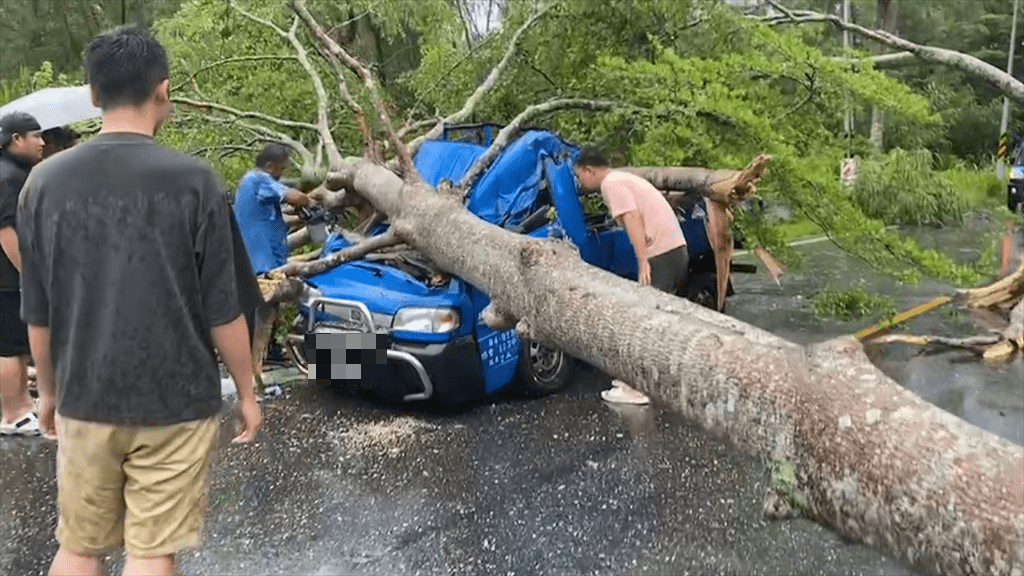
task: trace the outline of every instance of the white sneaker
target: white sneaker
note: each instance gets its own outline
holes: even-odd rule
[[[23,436],[36,437],[41,436],[38,419],[35,413],[29,412],[15,423],[9,423],[5,421],[0,422],[0,436]]]

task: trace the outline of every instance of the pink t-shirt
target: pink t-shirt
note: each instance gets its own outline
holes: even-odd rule
[[[646,180],[635,175],[620,171],[611,170],[601,183],[601,194],[612,216],[616,218],[630,211],[638,211],[644,228],[646,239],[646,254],[649,259],[686,244],[685,238],[672,208],[661,192]]]

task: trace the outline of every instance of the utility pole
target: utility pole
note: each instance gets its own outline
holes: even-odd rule
[[[999,157],[997,163],[997,175],[1000,180],[1005,179],[1005,161],[1008,150],[1009,143],[1008,132],[1009,108],[1009,97],[1004,97],[1002,116],[1000,128]],[[1016,32],[1020,0],[1015,0],[1014,5],[1013,16],[1007,65],[1007,74],[1012,76],[1013,61],[1016,47]]]
[[[853,127],[853,121],[852,112],[849,108],[848,95],[844,95],[844,131],[847,138],[852,137]],[[849,23],[851,15],[850,12],[850,0],[843,0],[843,23]],[[850,33],[848,29],[843,29],[843,44],[844,50],[848,50],[850,46]]]

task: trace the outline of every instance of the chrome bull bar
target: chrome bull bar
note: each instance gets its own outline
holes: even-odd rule
[[[338,322],[327,321],[319,323],[343,332],[352,332],[374,334],[381,332],[386,334],[387,330],[378,331],[373,328],[373,317],[368,308],[364,303],[356,301],[318,297],[311,300],[309,304],[309,316],[307,324],[307,333],[314,333],[318,323],[316,319],[318,311],[338,318]],[[405,362],[411,366],[418,377],[423,391],[403,395],[405,402],[427,400],[433,396],[433,385],[422,363],[410,353],[388,348],[386,352],[386,359]]]

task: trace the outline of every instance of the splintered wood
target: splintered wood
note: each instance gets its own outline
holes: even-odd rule
[[[271,271],[266,274],[257,278],[264,301],[270,301],[277,292],[281,286],[287,279],[284,274],[276,271]]]

